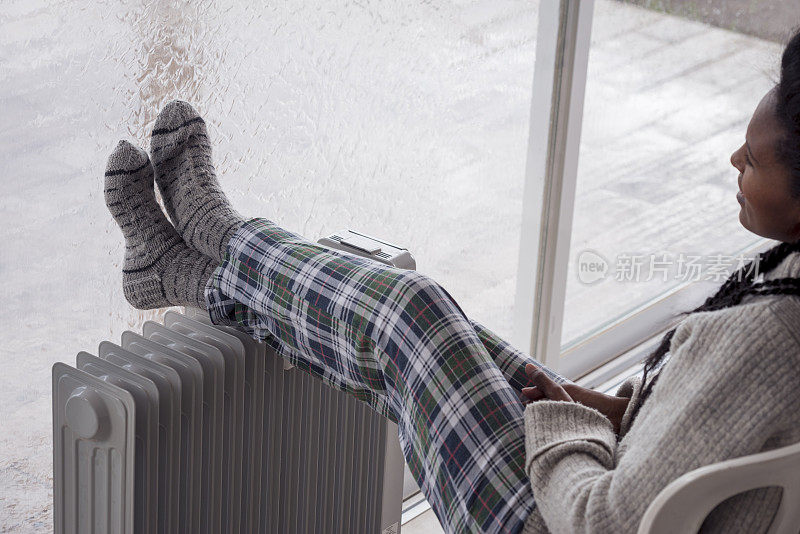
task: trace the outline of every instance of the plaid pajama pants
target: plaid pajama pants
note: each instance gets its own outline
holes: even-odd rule
[[[270,345],[293,365],[368,403],[376,411],[398,424],[400,442],[410,470],[446,532],[519,532],[535,503],[524,466],[525,456],[523,410],[518,391],[529,383],[523,367],[529,362],[540,365],[467,316],[444,288],[422,273],[390,267],[378,262],[323,247],[285,230],[267,219],[254,219],[244,224],[230,240],[224,262],[217,268],[206,286],[206,299],[212,321],[219,324],[235,324]],[[546,369],[558,381],[565,380]]]

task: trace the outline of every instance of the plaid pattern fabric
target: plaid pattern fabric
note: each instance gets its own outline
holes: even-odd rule
[[[518,390],[528,383],[523,366],[532,360],[474,321],[470,321],[447,291],[430,278],[418,272],[399,269],[315,244],[287,231],[265,219],[253,219],[242,226],[230,240],[224,262],[207,282],[206,298],[211,318],[217,324],[234,324],[267,343],[292,364],[353,395],[398,424],[401,445],[412,474],[447,532],[519,532],[535,504],[525,468],[523,407]],[[548,370],[555,379],[564,380]]]

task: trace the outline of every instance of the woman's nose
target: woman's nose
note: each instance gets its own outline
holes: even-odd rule
[[[743,172],[743,169],[741,165],[741,159],[740,155],[742,151],[743,146],[742,146],[731,154],[730,159],[731,165],[741,172]]]

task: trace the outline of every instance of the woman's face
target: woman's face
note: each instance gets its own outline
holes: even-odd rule
[[[740,223],[748,230],[758,235],[786,242],[793,242],[800,239],[800,199],[793,198],[790,193],[791,174],[787,166],[779,160],[776,149],[784,131],[775,114],[775,90],[773,89],[764,96],[754,113],[748,126],[744,144],[731,155],[731,163],[739,172],[738,182],[740,191],[736,196],[741,206],[739,214]]]

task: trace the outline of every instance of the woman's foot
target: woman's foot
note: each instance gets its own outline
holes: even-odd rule
[[[171,102],[159,113],[151,136],[151,152],[155,169],[155,179],[163,198],[165,207],[178,232],[189,246],[221,262],[224,258],[228,241],[245,221],[232,207],[218,184],[211,157],[211,147],[204,121],[189,103],[177,100]]]
[[[122,230],[126,245],[123,269],[123,288],[126,299],[137,309],[150,309],[169,306],[196,306],[206,308],[204,293],[205,285],[217,265],[216,261],[188,247],[163,214],[155,198],[153,188],[153,168],[146,152],[125,141],[120,141],[108,160],[105,175],[105,200],[110,212]]]

